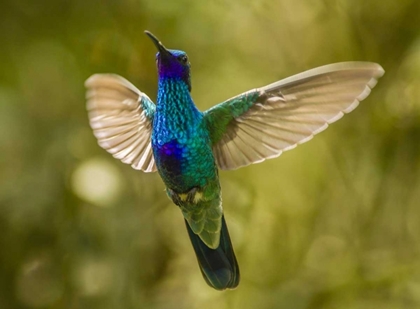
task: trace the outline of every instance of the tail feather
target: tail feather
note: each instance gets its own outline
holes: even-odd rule
[[[221,236],[219,247],[215,249],[209,248],[191,229],[187,221],[185,221],[189,236],[195,252],[203,276],[208,285],[218,290],[232,289],[238,286],[240,279],[239,267],[234,253],[224,216],[222,216]]]

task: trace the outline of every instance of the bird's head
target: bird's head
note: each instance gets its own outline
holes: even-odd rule
[[[170,78],[179,79],[185,82],[188,87],[189,91],[191,91],[190,64],[186,53],[182,51],[178,50],[174,50],[168,49],[151,33],[149,31],[145,31],[145,32],[153,42],[156,47],[157,47],[158,51],[156,55],[156,60],[158,72],[160,78]]]

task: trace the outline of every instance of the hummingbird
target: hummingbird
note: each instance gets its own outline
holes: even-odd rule
[[[181,211],[202,274],[207,284],[217,290],[234,289],[239,285],[240,272],[224,216],[218,170],[232,170],[279,156],[284,152],[302,144],[357,107],[360,101],[366,98],[384,72],[380,65],[372,62],[344,62],[322,66],[240,94],[221,103],[203,112],[197,108],[191,96],[191,68],[188,56],[184,51],[168,49],[150,31],[144,31],[157,48],[156,61],[158,76],[157,104],[145,94],[124,78],[114,74],[95,74],[85,81],[88,116],[90,124],[99,145],[116,158],[138,170],[148,173],[158,172],[165,185],[167,195]]]

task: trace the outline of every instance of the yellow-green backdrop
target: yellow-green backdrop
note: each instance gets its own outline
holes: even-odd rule
[[[0,8],[0,308],[103,309],[211,309],[318,309],[420,308],[420,0],[293,0],[235,1],[84,0],[64,1],[1,0]],[[208,287],[202,278],[179,211],[166,197],[163,184],[158,175],[139,172],[113,158],[98,146],[89,126],[85,107],[83,82],[93,73],[113,72],[126,77],[154,100],[156,93],[155,47],[143,33],[145,29],[152,31],[169,47],[187,51],[192,65],[192,96],[202,110],[239,93],[323,64],[352,60],[379,62],[387,72],[372,93],[357,109],[311,141],[273,160],[234,171],[221,173],[225,210],[242,275],[241,285],[235,291],[217,292]]]

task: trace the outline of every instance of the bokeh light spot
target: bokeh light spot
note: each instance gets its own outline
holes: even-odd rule
[[[20,302],[32,308],[44,307],[51,304],[59,299],[62,295],[64,290],[56,271],[56,268],[51,259],[46,257],[37,257],[32,259],[23,264],[18,275],[16,282],[16,295]]]
[[[112,287],[112,283],[115,282],[113,267],[112,263],[103,259],[94,259],[90,258],[81,262],[76,269],[75,276],[75,280],[77,287],[81,292],[83,294],[87,296],[93,296],[103,294],[108,291]]]
[[[117,199],[121,192],[123,179],[120,174],[117,168],[106,160],[94,158],[96,159],[91,159],[84,162],[79,165],[74,172],[71,179],[72,188],[75,194],[81,198],[89,202],[98,206],[109,207]]]

